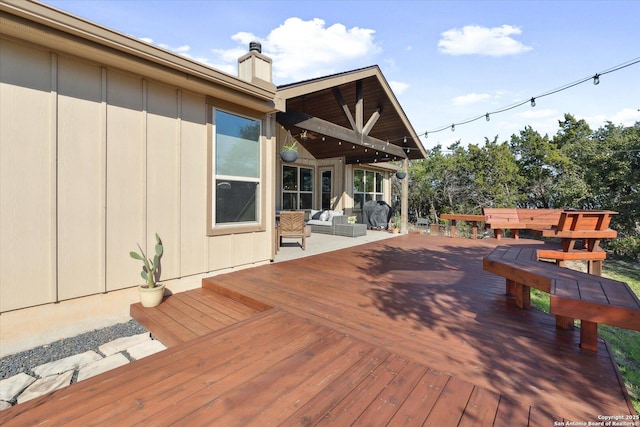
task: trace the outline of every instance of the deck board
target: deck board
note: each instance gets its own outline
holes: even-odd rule
[[[598,414],[630,411],[610,355],[602,343],[597,356],[579,349],[579,330],[556,330],[554,317],[535,310],[522,311],[515,306],[514,299],[504,296],[504,280],[482,271],[482,258],[493,250],[497,242],[409,235],[394,239],[322,255],[214,277],[205,281],[228,288],[318,322],[434,368],[456,376],[512,400],[522,400],[551,414],[570,419],[596,419]],[[521,240],[519,244],[530,246],[534,243]]]
[[[554,421],[596,421],[598,414],[632,414],[607,347],[595,354],[578,349],[579,331],[556,330],[553,317],[534,310],[517,310],[513,299],[504,295],[504,281],[482,271],[482,257],[494,249],[491,244],[480,241],[419,236],[407,236],[312,257],[248,269],[204,280],[203,288],[170,296],[157,309],[145,310],[132,306],[132,314],[140,317],[157,337],[167,329],[175,342],[165,351],[1,412],[0,425],[66,424],[142,425],[322,425],[552,425]]]

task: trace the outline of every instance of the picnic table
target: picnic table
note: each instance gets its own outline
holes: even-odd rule
[[[440,214],[441,219],[450,220],[451,222],[451,238],[455,237],[456,233],[456,221],[464,221],[471,222],[472,228],[473,239],[477,239],[478,222],[484,222],[486,219],[485,215],[461,214]]]
[[[562,266],[566,260],[588,260],[588,271],[592,274],[601,275],[602,269],[602,262],[606,257],[606,253],[600,246],[601,239],[617,237],[617,232],[609,228],[611,217],[618,213],[613,211],[566,210],[561,213],[558,225],[550,229],[538,230],[538,233],[544,237],[555,237],[561,240],[561,250],[542,250],[538,253],[540,258],[555,259],[557,265]],[[578,250],[575,244],[582,240],[583,248]]]

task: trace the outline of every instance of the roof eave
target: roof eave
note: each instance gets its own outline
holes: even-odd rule
[[[64,36],[76,38],[107,49],[114,53],[111,57],[100,55],[101,60],[115,59],[118,53],[136,59],[141,63],[170,70],[181,81],[193,86],[216,86],[224,88],[225,95],[246,100],[252,99],[252,107],[264,112],[281,111],[283,105],[275,100],[276,89],[275,85],[256,85],[160,48],[46,5],[32,1],[14,0],[3,0],[0,4],[0,33],[45,45],[52,48],[69,51],[74,54],[80,54],[73,51],[74,47]],[[30,31],[20,31],[20,26],[26,22],[38,24],[38,28]],[[208,93],[204,92],[215,97],[217,93]],[[86,49],[82,53],[87,54]]]

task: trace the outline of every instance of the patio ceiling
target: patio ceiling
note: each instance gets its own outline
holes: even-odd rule
[[[417,135],[377,65],[371,67],[278,87],[276,96],[286,102],[286,110],[277,114],[277,121],[307,150],[317,159],[335,158],[345,156],[347,164],[386,162],[396,160],[426,158],[426,153]]]

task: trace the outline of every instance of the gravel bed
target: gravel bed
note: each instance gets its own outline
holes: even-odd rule
[[[131,336],[147,332],[141,325],[134,320],[118,324],[109,327],[89,332],[73,337],[67,338],[48,344],[15,354],[6,356],[0,359],[0,380],[8,378],[22,372],[34,376],[31,368],[53,361],[77,354],[92,350],[99,354],[98,346],[122,337]]]

